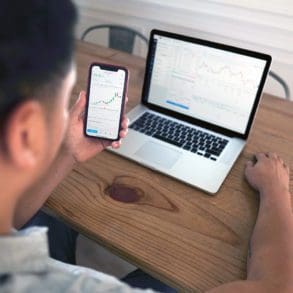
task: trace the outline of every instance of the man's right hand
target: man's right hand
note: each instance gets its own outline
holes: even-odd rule
[[[68,155],[72,158],[72,162],[75,163],[83,162],[89,159],[99,153],[103,151],[106,147],[111,146],[114,148],[119,148],[121,144],[121,139],[125,138],[127,134],[128,130],[128,124],[129,122],[124,113],[122,123],[122,128],[119,133],[120,139],[119,141],[114,141],[92,138],[85,137],[83,132],[84,124],[84,119],[86,103],[86,93],[82,91],[77,101],[70,111],[69,115],[69,124],[62,151],[64,156]],[[129,100],[126,97],[125,104]]]
[[[272,192],[276,191],[277,193],[284,192],[289,192],[289,168],[277,154],[273,153],[263,154],[265,153],[256,154],[256,163],[249,161],[246,163],[245,176],[248,182],[253,188],[257,190],[261,193]]]

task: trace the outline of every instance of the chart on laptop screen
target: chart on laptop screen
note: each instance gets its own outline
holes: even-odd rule
[[[155,36],[156,51],[155,52],[149,95],[149,102],[205,121],[244,134],[266,63],[263,60],[205,46],[161,36]]]

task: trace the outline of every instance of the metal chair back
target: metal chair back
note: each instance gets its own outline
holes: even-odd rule
[[[285,94],[285,98],[289,100],[290,100],[290,89],[289,87],[283,78],[273,71],[269,71],[269,76],[270,76],[274,79],[281,85],[283,89]]]
[[[104,29],[109,29],[109,47],[114,49],[123,51],[132,54],[133,52],[135,42],[135,38],[137,37],[143,41],[146,45],[148,44],[148,40],[144,35],[137,31],[131,28],[125,26],[108,24],[102,24],[104,25],[100,25],[92,26],[85,30],[83,34],[82,35],[81,40],[85,40],[86,36],[90,33],[95,30]]]

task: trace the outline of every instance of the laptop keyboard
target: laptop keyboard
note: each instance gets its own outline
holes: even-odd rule
[[[129,128],[168,143],[209,159],[216,161],[217,159],[223,151],[229,140],[220,137],[185,125],[162,117],[148,112],[145,112],[142,116],[131,124]]]

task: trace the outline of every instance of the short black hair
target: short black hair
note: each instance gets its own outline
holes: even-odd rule
[[[54,81],[56,87],[58,80],[62,81],[62,79],[68,72],[72,62],[74,46],[74,28],[77,18],[77,13],[74,4],[69,0],[4,0],[0,2],[0,132],[3,131],[9,115],[17,105],[33,95],[43,87]]]

